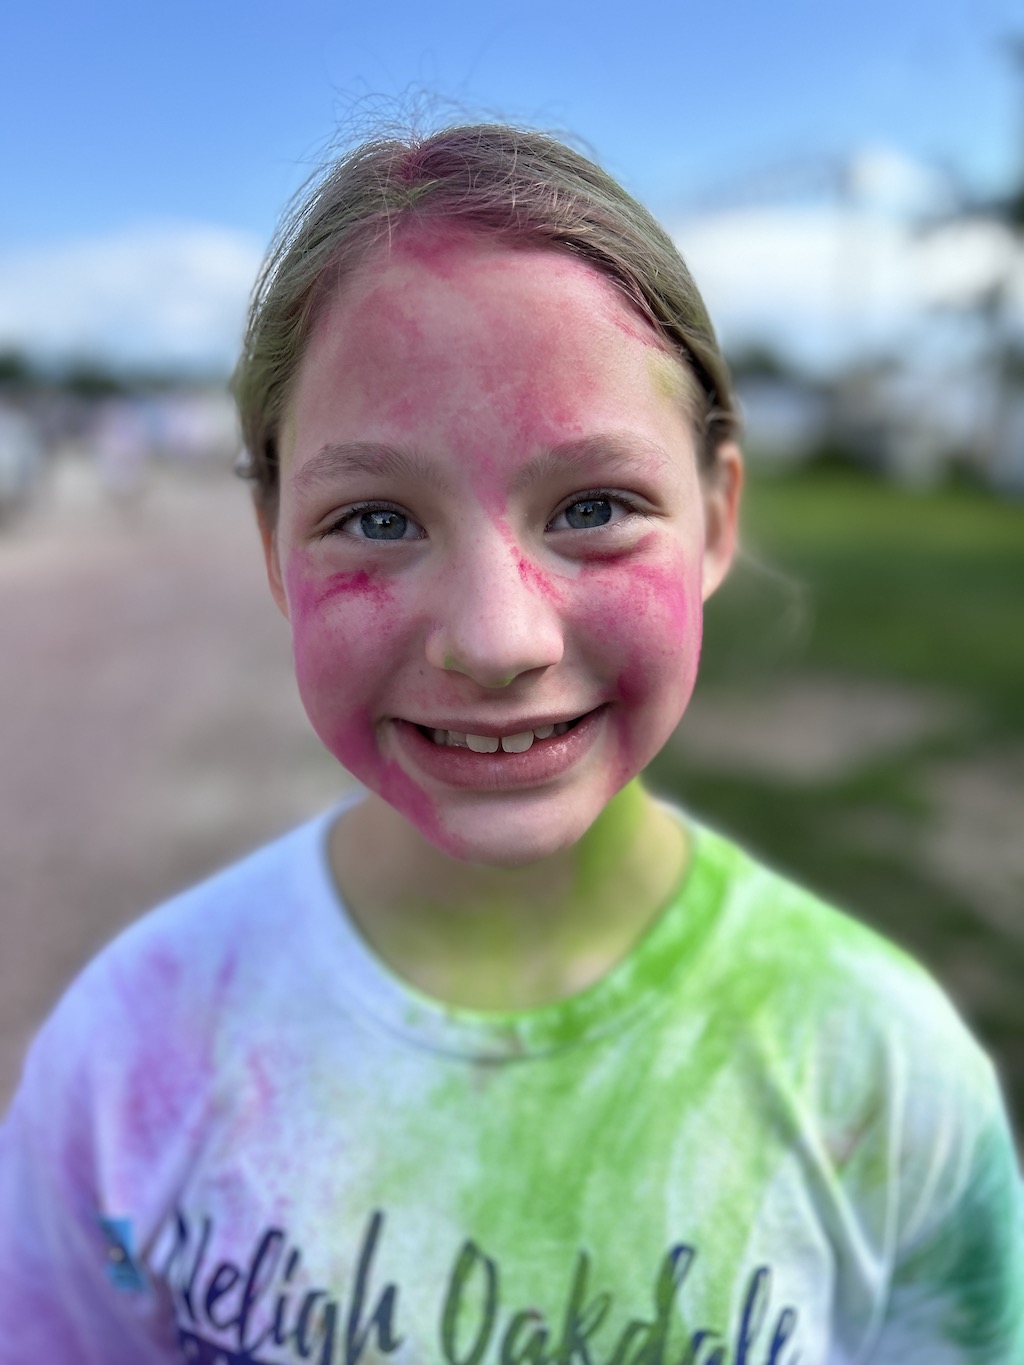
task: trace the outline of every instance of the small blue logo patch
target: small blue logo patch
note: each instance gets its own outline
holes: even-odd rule
[[[105,1269],[106,1276],[116,1288],[125,1292],[139,1292],[147,1290],[147,1283],[144,1271],[136,1256],[130,1219],[99,1218],[99,1223],[107,1241],[107,1259]]]

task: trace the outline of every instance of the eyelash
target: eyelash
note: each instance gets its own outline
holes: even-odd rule
[[[319,538],[324,539],[337,534],[343,534],[348,526],[363,514],[370,512],[389,512],[404,518],[413,526],[418,525],[412,517],[395,504],[379,501],[367,501],[348,508],[345,512],[322,531]],[[353,537],[359,539],[371,540],[371,537]]]
[[[643,509],[635,502],[623,494],[608,489],[594,488],[575,493],[560,506],[545,526],[545,531],[550,531],[555,521],[574,506],[590,501],[605,501],[624,510],[626,516],[644,515]],[[393,513],[406,519],[410,525],[417,526],[416,520],[395,504],[381,501],[369,501],[353,505],[320,533],[320,540],[339,534],[344,534],[347,527],[363,514],[376,511]],[[619,523],[611,522],[595,528],[585,528],[591,532],[606,525],[614,525]],[[568,527],[559,529],[563,531],[581,530],[585,529]],[[357,536],[353,538],[369,540],[373,538]],[[415,539],[425,538],[418,535]]]
[[[607,489],[595,488],[575,493],[561,505],[546,525],[545,530],[549,530],[557,519],[577,504],[593,501],[605,501],[624,510],[627,516],[644,515],[643,510],[638,504],[622,493]],[[563,528],[570,530],[580,530],[584,528]],[[616,525],[616,521],[603,525]],[[587,529],[604,529],[600,527]]]

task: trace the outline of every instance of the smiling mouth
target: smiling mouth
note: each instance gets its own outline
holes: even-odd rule
[[[579,716],[569,721],[559,722],[534,729],[500,736],[487,736],[450,730],[433,728],[420,725],[416,727],[424,736],[432,741],[436,746],[467,749],[476,753],[491,754],[501,751],[512,754],[524,753],[534,746],[535,742],[560,737],[575,727],[585,717]]]

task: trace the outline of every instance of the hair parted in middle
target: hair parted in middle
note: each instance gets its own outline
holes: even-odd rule
[[[231,383],[240,414],[244,451],[243,474],[253,481],[261,513],[274,516],[278,490],[280,433],[293,381],[318,314],[343,281],[363,263],[374,248],[411,224],[444,222],[518,245],[547,247],[580,257],[610,280],[659,333],[696,382],[690,404],[698,436],[701,470],[713,473],[720,444],[734,435],[739,425],[728,372],[701,296],[677,248],[652,215],[596,164],[552,136],[500,123],[448,127],[428,135],[371,139],[328,165],[298,198],[281,223],[256,282],[241,354]]]

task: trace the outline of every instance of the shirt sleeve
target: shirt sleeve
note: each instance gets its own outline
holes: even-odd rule
[[[978,1055],[974,1078],[959,1094],[952,1092],[908,1121],[902,1144],[896,1252],[883,1324],[870,1360],[871,1365],[1024,1365],[1024,1199],[1013,1141],[996,1080],[987,1060]]]
[[[103,1208],[99,1190],[96,1154],[103,1125],[102,1105],[95,1101],[90,1081],[104,1058],[91,1055],[101,1049],[90,1029],[89,1008],[80,997],[62,1002],[31,1048],[21,1085],[0,1131],[0,1360],[15,1362],[59,1362],[68,1365],[162,1365],[179,1359],[167,1304],[150,1283],[128,1221]]]

